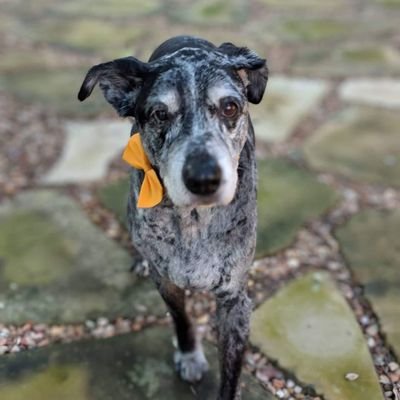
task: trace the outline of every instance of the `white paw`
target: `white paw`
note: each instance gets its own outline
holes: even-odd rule
[[[209,368],[208,363],[204,355],[203,350],[200,345],[196,350],[192,352],[184,353],[177,351],[175,352],[174,357],[175,368],[180,375],[182,379],[188,382],[195,382],[200,381],[204,374]]]

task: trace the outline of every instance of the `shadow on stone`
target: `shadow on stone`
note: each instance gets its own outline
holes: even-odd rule
[[[211,370],[199,384],[190,385],[180,380],[173,368],[172,356],[173,350],[171,337],[172,331],[166,328],[151,328],[136,334],[125,335],[103,340],[90,340],[62,345],[55,345],[45,349],[29,351],[0,358],[0,398],[10,400],[80,400],[162,400],[166,399],[183,400],[196,399],[211,400],[216,398],[218,381],[216,348],[206,344],[206,353],[211,365]],[[253,377],[245,374],[243,381],[245,385],[243,392],[243,400],[274,399],[258,383]]]

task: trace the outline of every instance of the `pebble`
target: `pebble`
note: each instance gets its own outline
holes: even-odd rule
[[[399,363],[398,365],[396,362],[391,362],[388,364],[390,371],[394,372],[400,369]]]
[[[385,384],[390,384],[390,380],[387,376],[382,374],[382,375],[379,376],[379,379],[380,383]]]
[[[359,374],[351,372],[349,373],[347,373],[345,377],[348,381],[354,381],[358,379],[359,378]]]
[[[377,335],[377,334],[379,330],[377,325],[375,324],[368,326],[366,329],[367,334],[373,336]]]
[[[294,392],[297,394],[300,394],[302,392],[302,388],[299,386],[297,384],[294,388]]]

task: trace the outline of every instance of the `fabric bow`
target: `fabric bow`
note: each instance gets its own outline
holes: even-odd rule
[[[135,168],[143,170],[145,174],[137,202],[137,208],[150,208],[155,206],[161,202],[163,195],[163,187],[155,171],[152,167],[148,158],[144,151],[139,132],[135,133],[130,139],[123,153],[122,158],[123,160]]]

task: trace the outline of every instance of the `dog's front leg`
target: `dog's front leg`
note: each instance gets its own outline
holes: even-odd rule
[[[240,389],[240,376],[244,352],[249,333],[249,318],[251,311],[251,302],[247,295],[246,291],[244,288],[235,294],[228,294],[217,296],[218,339],[219,344],[220,360],[221,380],[218,400],[238,400],[241,398]]]
[[[200,380],[203,376],[204,372],[208,370],[208,364],[205,358],[201,344],[196,338],[195,330],[185,310],[185,291],[168,281],[162,280],[158,286],[159,291],[161,295],[168,307],[174,322],[177,338],[179,350],[175,354],[174,359],[176,368],[182,379],[189,382],[195,382]]]

